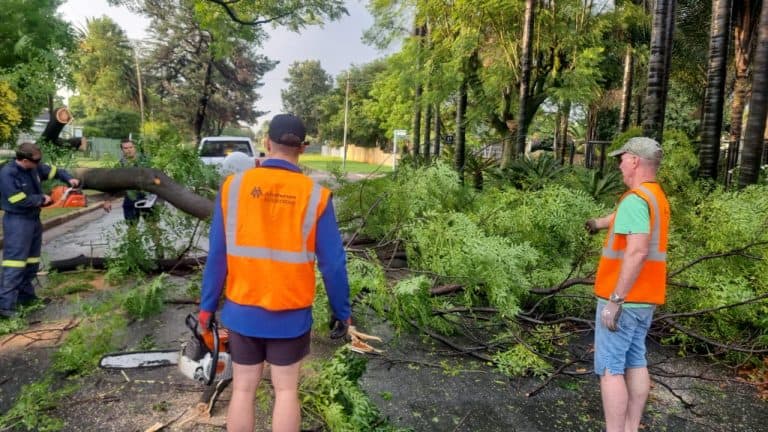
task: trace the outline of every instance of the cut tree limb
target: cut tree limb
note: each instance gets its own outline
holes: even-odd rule
[[[141,190],[155,194],[180,210],[194,217],[204,220],[210,218],[213,212],[213,200],[199,195],[176,182],[160,170],[150,168],[134,167],[127,167],[123,168],[79,168],[74,170],[73,175],[81,180],[83,188],[97,190],[110,193],[126,190]]]

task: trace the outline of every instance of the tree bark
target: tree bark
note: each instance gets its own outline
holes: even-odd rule
[[[535,0],[526,0],[525,18],[522,45],[521,62],[521,78],[519,92],[519,102],[518,127],[516,145],[516,152],[518,156],[525,153],[527,132],[529,123],[528,118],[528,107],[530,88],[532,58],[532,50],[533,28],[535,17]]]
[[[702,125],[701,145],[699,151],[700,166],[698,176],[702,178],[717,179],[723,116],[725,83],[727,70],[728,51],[730,31],[730,16],[732,5],[732,0],[713,0],[710,38],[709,59]]]
[[[431,154],[430,156],[431,136],[432,108],[432,104],[427,104],[426,111],[424,119],[424,141],[425,145],[423,155],[424,153],[424,162],[429,165]]]
[[[143,190],[157,195],[178,209],[199,219],[207,219],[211,217],[214,204],[212,200],[199,195],[177,183],[161,171],[150,168],[126,167],[128,168],[79,168],[74,170],[73,175],[81,180],[82,187],[111,193],[124,190]]]
[[[764,142],[763,138],[768,112],[768,4],[764,4],[761,11],[758,28],[758,38],[755,53],[751,96],[749,106],[750,107],[744,137],[744,144],[739,181],[739,188],[757,183],[759,176]]]
[[[632,46],[628,45],[626,50],[624,64],[624,71],[622,87],[622,100],[620,113],[619,132],[625,132],[628,128],[630,123],[632,92],[633,80],[634,58]]]
[[[668,77],[666,63],[667,51],[671,49],[671,41],[667,40],[668,33],[669,15],[675,0],[657,0],[654,8],[647,88],[644,106],[644,112],[643,129],[646,136],[656,139],[660,144],[662,140],[665,109],[665,97],[664,92],[667,86]]]
[[[743,117],[749,86],[749,66],[751,62],[753,43],[756,32],[757,16],[760,0],[742,0],[734,2],[733,16],[734,52],[734,70],[735,78],[733,96],[731,104],[731,117],[730,140],[734,148],[728,153],[735,157],[729,157],[727,169],[732,169],[739,163],[735,155],[741,143],[743,124]]]
[[[561,164],[564,164],[566,152],[568,148],[568,138],[569,120],[571,108],[571,101],[565,101],[558,111],[558,124],[556,125],[557,133],[558,146],[561,155],[560,160]]]
[[[200,98],[194,121],[194,125],[195,143],[200,143],[202,136],[202,130],[205,122],[207,106],[211,95],[211,87],[212,77],[213,61],[209,60],[206,67],[205,80],[204,78],[203,94]]]
[[[419,39],[417,41],[418,46],[416,64],[416,84],[414,94],[414,106],[413,121],[412,142],[414,159],[418,161],[420,155],[421,135],[422,100],[423,89],[423,85],[421,81],[422,65],[422,59],[421,52],[424,48],[424,36],[426,32],[426,26],[415,26],[414,31],[414,36]]]
[[[456,113],[456,124],[455,153],[454,157],[455,163],[455,168],[459,175],[460,180],[463,184],[463,178],[466,161],[466,111],[468,103],[468,77],[465,75],[460,85]]]
[[[434,151],[435,158],[440,158],[441,142],[441,127],[440,108],[439,104],[435,104],[434,117],[435,138]]]

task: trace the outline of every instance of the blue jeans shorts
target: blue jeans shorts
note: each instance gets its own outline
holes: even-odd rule
[[[650,327],[655,309],[653,305],[634,307],[624,307],[620,316],[617,331],[611,332],[601,322],[601,313],[607,302],[599,298],[596,311],[594,354],[594,370],[597,375],[602,376],[607,369],[612,375],[624,375],[625,369],[647,367],[645,338]]]

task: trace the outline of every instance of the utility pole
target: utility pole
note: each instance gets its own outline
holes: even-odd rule
[[[133,48],[133,54],[135,65],[138,87],[139,104],[140,112],[140,132],[143,133],[144,110],[143,99],[142,80],[135,46],[131,48]]]
[[[347,150],[347,144],[348,122],[349,101],[350,81],[350,74],[348,69],[347,72],[347,76],[345,98],[344,124],[343,139],[343,155],[342,172],[346,172]]]

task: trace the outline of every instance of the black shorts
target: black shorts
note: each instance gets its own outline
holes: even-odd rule
[[[230,331],[229,336],[229,346],[231,357],[233,362],[244,365],[255,365],[265,361],[278,366],[287,366],[299,361],[309,354],[311,337],[309,331],[302,335],[294,338],[273,338],[251,337]]]

